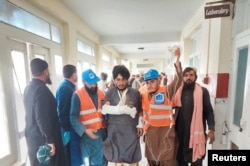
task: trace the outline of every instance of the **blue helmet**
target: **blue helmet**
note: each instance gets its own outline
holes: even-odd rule
[[[96,84],[99,80],[100,82],[100,78],[90,69],[83,71],[82,74],[82,81],[86,82],[86,83],[91,85],[92,84]]]
[[[159,78],[159,74],[157,70],[153,69],[151,69],[145,73],[144,76],[144,81],[150,80],[153,79],[158,79]]]

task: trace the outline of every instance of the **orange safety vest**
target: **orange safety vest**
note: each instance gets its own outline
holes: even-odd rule
[[[143,114],[144,124],[144,128],[145,132],[147,130],[149,126],[153,126],[157,127],[164,126],[171,126],[175,124],[175,121],[173,115],[173,110],[172,108],[173,104],[168,98],[166,94],[166,87],[160,87],[157,92],[153,95],[151,99],[149,101],[149,94],[147,93],[142,94],[142,102]]]
[[[101,112],[102,102],[103,98],[104,99],[104,92],[98,89],[97,91],[98,99],[98,111],[96,108],[92,100],[87,92],[83,87],[75,92],[78,96],[80,100],[80,110],[79,119],[84,126],[88,129],[99,129],[104,127],[102,122],[103,120]]]

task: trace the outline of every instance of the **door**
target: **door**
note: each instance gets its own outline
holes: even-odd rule
[[[230,81],[232,85],[230,89],[231,93],[230,97],[232,102],[231,102],[229,107],[231,112],[230,114],[231,130],[228,145],[229,149],[236,145],[240,149],[249,149],[250,147],[249,136],[250,138],[250,111],[249,107],[250,99],[250,46],[250,30],[237,36],[235,44],[234,55],[234,60],[232,76],[231,81]]]

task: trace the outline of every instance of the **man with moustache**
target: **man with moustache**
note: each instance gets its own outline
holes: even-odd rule
[[[32,75],[32,79],[30,83],[26,87],[24,91],[24,104],[26,113],[25,120],[26,124],[25,129],[25,135],[27,143],[28,149],[28,153],[31,166],[38,166],[42,165],[37,159],[36,154],[39,146],[43,145],[47,142],[51,149],[50,151],[51,159],[49,166],[65,166],[65,159],[62,142],[59,123],[57,113],[56,99],[55,98],[49,89],[45,84],[51,84],[50,76],[47,62],[38,58],[34,58],[30,63],[30,67]]]
[[[115,86],[107,91],[106,94],[102,111],[103,114],[108,114],[106,115],[107,125],[107,137],[103,144],[104,150],[104,154],[108,161],[115,163],[116,166],[138,166],[138,163],[141,159],[140,137],[143,133],[142,118],[141,97],[139,91],[128,86],[128,82],[130,75],[129,70],[123,65],[118,65],[113,68],[112,72]]]
[[[82,165],[81,153],[80,146],[80,138],[73,129],[70,122],[70,111],[71,99],[72,95],[76,89],[77,77],[77,71],[75,66],[70,64],[68,64],[63,67],[63,73],[64,79],[57,89],[56,93],[57,107],[57,111],[61,128],[61,133],[63,138],[63,142],[66,156],[67,164],[67,165],[76,166]]]
[[[206,152],[206,141],[209,137],[209,144],[213,143],[215,139],[214,132],[214,127],[215,125],[213,109],[211,105],[209,93],[207,89],[203,87],[196,83],[197,75],[196,70],[191,67],[186,67],[183,72],[183,82],[177,91],[173,100],[174,104],[178,107],[177,112],[176,126],[176,130],[179,142],[178,152],[177,155],[177,159],[179,166],[189,166],[187,165],[196,166],[202,166],[202,161],[205,156]],[[208,134],[206,134],[206,123],[208,126]]]
[[[106,136],[105,130],[103,122],[103,116],[100,110],[102,106],[102,102],[104,98],[104,92],[97,87],[97,82],[100,81],[99,77],[90,69],[89,69],[82,72],[82,80],[84,85],[85,86],[74,92],[71,101],[70,118],[71,124],[76,133],[81,137],[81,141],[80,145],[82,158],[84,166],[106,166],[107,162],[103,154],[102,143]]]

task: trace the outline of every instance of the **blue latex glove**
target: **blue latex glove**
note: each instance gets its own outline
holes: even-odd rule
[[[70,139],[70,132],[64,132],[63,137],[63,145],[65,146],[69,143]]]

